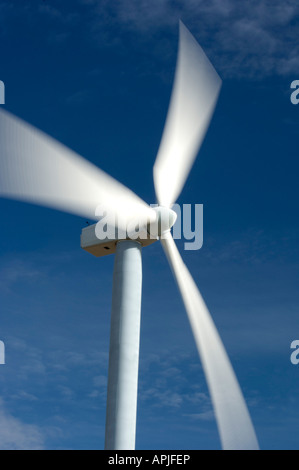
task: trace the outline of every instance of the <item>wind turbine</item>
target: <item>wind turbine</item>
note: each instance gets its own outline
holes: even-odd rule
[[[160,239],[181,294],[204,370],[213,405],[221,442],[223,449],[258,449],[258,443],[248,410],[235,374],[214,323],[201,295],[176,246],[171,234],[171,228],[175,221],[175,214],[171,209],[182,189],[204,138],[215,108],[221,86],[221,80],[201,48],[186,27],[180,21],[180,35],[178,56],[174,84],[166,122],[154,168],[154,181],[159,207],[153,209],[127,188],[69,149],[43,133],[5,111],[0,111],[0,192],[2,196],[51,207],[95,220],[99,219],[96,209],[99,205],[106,210],[106,224],[116,224],[118,229],[127,234],[128,228],[137,221],[144,227],[149,237],[133,239],[129,237],[99,239],[96,235],[97,224],[83,228],[81,235],[81,247],[97,256],[115,253],[110,341],[105,449],[135,449],[135,443],[139,349],[142,271],[141,260],[141,249]]]

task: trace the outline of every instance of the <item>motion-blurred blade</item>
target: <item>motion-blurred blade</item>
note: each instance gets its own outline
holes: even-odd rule
[[[178,285],[189,319],[193,333],[203,366],[211,396],[223,450],[258,450],[258,444],[254,429],[241,390],[222,342],[207,308],[195,283],[187,268],[183,262],[170,232],[161,237],[161,241]]]
[[[217,101],[221,86],[221,80],[201,48],[184,25],[180,21],[180,37],[178,57],[174,84],[169,108],[165,126],[154,168],[154,179],[156,194],[160,205],[171,207],[181,192],[206,133]]]
[[[125,229],[129,220],[136,219],[141,223],[147,223],[148,219],[153,220],[156,216],[152,209],[131,191],[95,166],[52,138],[16,117],[1,109],[0,114],[0,196],[21,200],[50,207],[91,219],[97,220],[99,215],[106,215],[105,220],[113,226],[116,222],[119,228]],[[94,214],[98,206],[107,213]]]

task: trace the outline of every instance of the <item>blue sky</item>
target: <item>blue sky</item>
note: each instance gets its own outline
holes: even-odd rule
[[[155,203],[152,171],[166,116],[175,66],[178,37],[178,20],[182,19],[204,49],[223,80],[221,95],[207,136],[178,203],[204,203],[204,244],[200,251],[183,251],[182,241],[178,246],[209,307],[237,374],[253,420],[262,449],[298,449],[299,397],[299,369],[290,362],[290,343],[299,338],[298,247],[298,142],[299,108],[290,103],[290,83],[299,77],[298,7],[297,2],[216,0],[212,1],[120,0],[33,1],[0,1],[0,78],[6,85],[6,109],[58,139],[129,187],[148,203]],[[80,232],[87,222],[79,217],[32,205],[1,199],[0,268],[0,339],[6,344],[6,364],[0,367],[0,449],[102,449],[104,444],[105,409],[113,262],[113,256],[97,259],[80,249]],[[137,440],[137,449],[220,449],[220,444],[208,392],[185,312],[161,246],[157,243],[143,250],[143,288]]]

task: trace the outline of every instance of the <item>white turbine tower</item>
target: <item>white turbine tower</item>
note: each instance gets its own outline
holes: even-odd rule
[[[135,449],[141,294],[142,275],[141,256],[142,247],[149,245],[160,238],[183,300],[204,370],[211,397],[223,449],[258,449],[257,440],[244,398],[224,347],[208,310],[194,281],[177,249],[170,230],[175,221],[175,215],[171,209],[182,189],[205,135],[213,113],[221,86],[221,80],[201,48],[184,25],[180,22],[180,41],[174,85],[166,123],[154,168],[154,182],[159,206],[155,211],[128,189],[93,165],[61,144],[17,118],[2,110],[0,114],[0,192],[2,196],[26,201],[47,206],[97,220],[96,209],[99,205],[106,211],[106,223],[115,224],[123,233],[137,221],[146,228],[148,239],[124,237],[101,240],[95,234],[95,225],[82,229],[81,246],[98,257],[115,252],[107,401],[106,434],[105,449]]]

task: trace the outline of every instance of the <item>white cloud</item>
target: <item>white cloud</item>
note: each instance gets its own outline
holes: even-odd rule
[[[203,381],[203,373],[199,364],[194,362],[194,358],[182,353],[168,351],[163,353],[159,357],[155,355],[150,355],[141,361],[140,374],[140,401],[147,403],[147,409],[154,408],[161,408],[179,412],[179,411],[196,408],[201,414],[211,410],[211,402]]]
[[[44,447],[44,438],[42,432],[37,426],[25,423],[11,415],[5,408],[3,400],[0,398],[0,450],[42,450]]]
[[[200,413],[188,414],[186,416],[193,420],[208,421],[213,421],[215,420],[215,416],[213,411],[211,410]]]
[[[281,75],[298,72],[298,62],[293,58],[299,56],[299,41],[295,22],[299,12],[299,4],[294,0],[287,0],[282,3],[278,0],[272,0],[241,2],[234,0],[215,0],[208,2],[200,0],[179,1],[175,3],[169,0],[153,0],[149,2],[145,0],[121,0],[112,3],[108,0],[98,0],[94,2],[86,4],[86,8],[94,10],[93,25],[94,34],[105,35],[105,42],[110,40],[115,42],[115,28],[116,24],[126,29],[137,32],[135,40],[144,41],[156,34],[163,35],[164,31],[177,32],[178,19],[182,19],[212,58],[222,76],[241,77],[239,76],[254,77]],[[160,50],[165,54],[163,45]],[[114,37],[108,32],[113,31]]]
[[[23,261],[19,259],[12,259],[8,261],[0,262],[0,287],[5,287],[7,288],[16,282],[27,280],[32,281],[37,279],[42,276],[42,272],[31,264]]]
[[[119,0],[113,3],[109,0],[77,0],[77,8],[68,9],[67,5],[53,7],[42,3],[37,9],[27,5],[19,5],[12,10],[7,2],[0,6],[0,20],[6,19],[4,27],[19,14],[29,19],[42,21],[46,18],[53,21],[54,28],[48,40],[58,45],[77,31],[79,24],[84,27],[85,39],[89,33],[93,43],[106,47],[110,44],[118,44],[120,48],[124,47],[122,34],[128,32],[133,33],[130,47],[144,46],[145,54],[163,58],[164,63],[170,56],[172,62],[176,51],[170,39],[177,35],[179,18],[183,21],[202,45],[223,78],[232,77],[257,78],[276,75],[284,76],[298,71],[299,42],[296,19],[299,13],[299,3],[295,0],[285,0],[282,4],[281,0],[254,0],[242,2],[235,0],[179,0],[175,2],[167,0]]]
[[[266,266],[273,262],[277,263],[279,261],[284,263],[288,262],[291,253],[294,259],[298,256],[299,252],[296,242],[299,235],[298,230],[282,229],[270,233],[262,229],[256,229],[250,228],[237,234],[237,238],[226,239],[223,236],[221,240],[214,240],[210,236],[209,244],[205,245],[202,251],[202,256],[207,259],[209,264],[218,265],[223,265],[226,263],[232,263],[250,266]],[[292,251],[290,254],[290,246]]]

